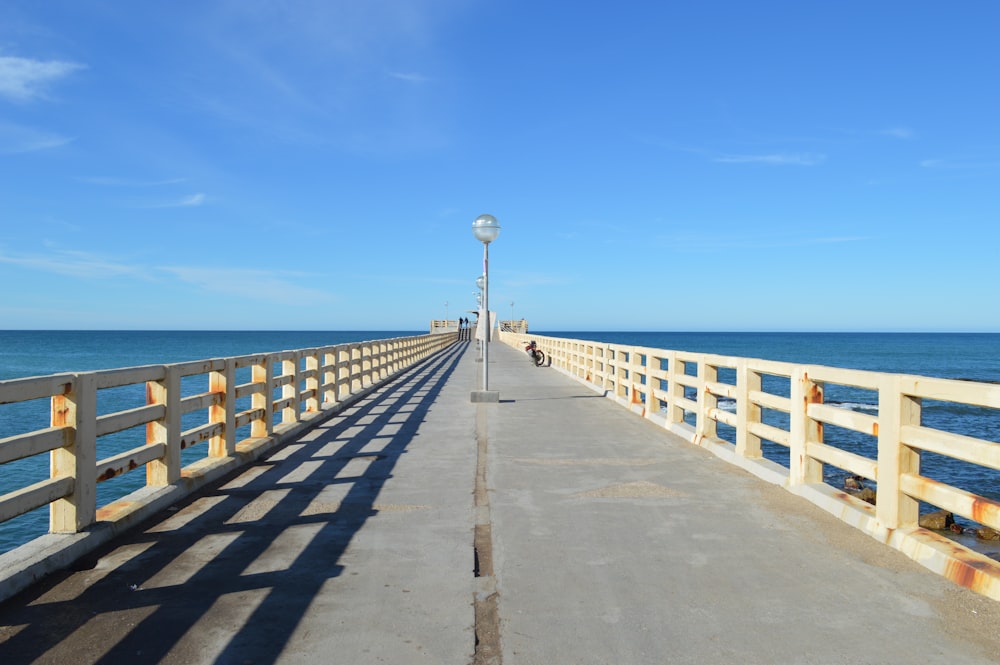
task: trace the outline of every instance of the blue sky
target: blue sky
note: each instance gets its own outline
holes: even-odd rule
[[[534,330],[793,331],[1000,331],[1000,40],[1000,5],[993,0],[881,2],[556,2],[479,0],[173,1],[4,0],[0,16],[0,329],[188,329],[415,330],[473,307],[483,250],[470,231],[475,216],[495,214],[503,229],[490,251],[491,302],[502,318],[526,316]]]

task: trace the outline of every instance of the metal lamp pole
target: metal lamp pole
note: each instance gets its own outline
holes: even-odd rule
[[[483,356],[483,365],[481,394],[478,399],[473,394],[473,401],[499,401],[498,394],[494,395],[490,393],[488,385],[488,357],[489,339],[491,331],[489,312],[489,289],[488,250],[489,244],[497,238],[500,228],[498,221],[493,215],[485,214],[476,218],[471,225],[474,235],[484,246],[483,271],[483,285],[482,289],[483,295],[482,307],[485,318],[484,338],[482,342]]]
[[[484,275],[481,275],[476,278],[476,284],[479,291],[477,295],[477,304],[479,313],[477,323],[477,329],[481,322],[485,320],[483,313],[483,299],[485,283],[485,279]],[[482,344],[477,345],[480,355],[478,361],[482,361]]]

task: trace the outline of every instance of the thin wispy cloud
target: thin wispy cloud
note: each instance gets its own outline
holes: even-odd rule
[[[111,177],[79,177],[77,180],[84,183],[102,186],[130,188],[138,188],[155,187],[179,184],[186,182],[186,178],[176,178],[160,180],[141,180]]]
[[[827,155],[808,153],[772,153],[770,154],[744,155],[724,155],[716,157],[713,161],[720,163],[735,164],[752,164],[806,166],[814,166],[824,163]]]
[[[148,209],[173,208],[179,208],[198,207],[203,205],[209,200],[205,193],[196,193],[174,200],[162,202],[136,206]]]
[[[316,277],[295,273],[280,273],[271,271],[236,268],[208,268],[193,266],[168,266],[157,269],[200,289],[239,297],[252,301],[262,301],[285,305],[313,305],[335,301],[331,293],[311,287],[302,286],[294,281],[297,277],[313,283]]]
[[[0,264],[8,264],[24,269],[89,280],[140,279],[152,281],[165,281],[176,280],[200,290],[240,297],[252,301],[291,305],[312,305],[334,301],[335,297],[329,292],[296,283],[297,278],[310,283],[315,283],[316,276],[290,272],[280,272],[239,268],[210,268],[186,266],[150,266],[145,263],[131,263],[88,252],[52,248],[46,253],[11,253],[0,247]]]
[[[793,247],[852,243],[871,240],[869,236],[853,235],[806,236],[735,236],[729,235],[723,236],[695,234],[676,234],[667,236],[660,236],[658,240],[667,244],[674,250],[686,251],[749,250],[760,250]]]
[[[0,122],[0,154],[10,155],[36,152],[55,149],[71,143],[74,139],[20,125]]]
[[[902,140],[908,140],[914,138],[914,133],[911,129],[903,127],[892,127],[884,130],[880,132],[882,135]]]
[[[84,68],[81,64],[64,61],[43,61],[11,56],[0,56],[0,96],[14,101],[23,102],[45,97],[47,87],[52,83]]]
[[[206,200],[206,195],[202,193],[198,193],[182,198],[177,204],[178,207],[194,207],[203,205]]]
[[[145,278],[145,270],[140,266],[124,263],[86,252],[71,250],[54,250],[47,254],[9,254],[0,249],[0,262],[24,268],[77,278],[112,278],[125,276]]]
[[[1000,161],[967,161],[936,159],[926,159],[919,162],[920,167],[928,169],[953,170],[965,170],[988,169],[1000,167]]]
[[[394,72],[388,72],[388,75],[393,78],[411,83],[427,83],[430,79],[418,73]]]
[[[504,288],[514,288],[537,287],[549,285],[561,285],[570,283],[572,280],[568,275],[557,275],[542,273],[519,272],[515,273],[511,273],[507,271],[497,271],[497,279],[502,281]],[[491,285],[494,279],[491,277]]]

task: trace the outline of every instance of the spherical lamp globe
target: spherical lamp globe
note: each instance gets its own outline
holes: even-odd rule
[[[472,230],[478,241],[488,244],[495,240],[499,234],[500,226],[497,220],[493,215],[485,214],[476,218],[472,224]]]

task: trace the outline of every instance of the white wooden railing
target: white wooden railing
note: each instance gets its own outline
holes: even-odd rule
[[[994,530],[1000,530],[1000,502],[921,474],[921,454],[929,451],[981,469],[1000,481],[1000,443],[933,428],[922,423],[921,412],[924,400],[980,408],[995,418],[1000,408],[1000,385],[762,360],[501,332],[501,340],[520,349],[533,339],[557,369],[590,386],[639,415],[761,477],[807,499],[957,583],[1000,601],[1000,562],[917,525],[921,501]],[[874,506],[824,481],[824,464],[878,484]],[[857,412],[824,403],[824,394],[830,389],[861,390],[874,401],[874,413]],[[824,437],[824,425],[863,434],[872,440],[871,452],[845,450]],[[763,458],[762,440],[788,450],[783,464]],[[719,398],[735,401],[735,410],[719,409]]]
[[[0,472],[11,478],[11,463],[49,453],[49,478],[0,495],[0,523],[49,505],[49,533],[78,536],[39,543],[31,542],[0,556],[0,600],[29,582],[80,554],[79,540],[85,539],[89,550],[160,509],[272,449],[290,437],[336,413],[398,373],[451,345],[458,337],[454,333],[366,341],[332,346],[160,365],[25,378],[0,381],[0,407],[45,399],[50,403],[48,427],[35,428],[25,421],[26,431],[0,440]],[[110,479],[146,470],[142,488],[105,505],[97,505],[97,485]],[[131,429],[138,445],[98,458],[100,439]],[[111,413],[101,408],[107,394],[131,389],[141,402]],[[199,455],[182,463],[182,451],[204,442]],[[248,380],[237,384],[238,374]]]

